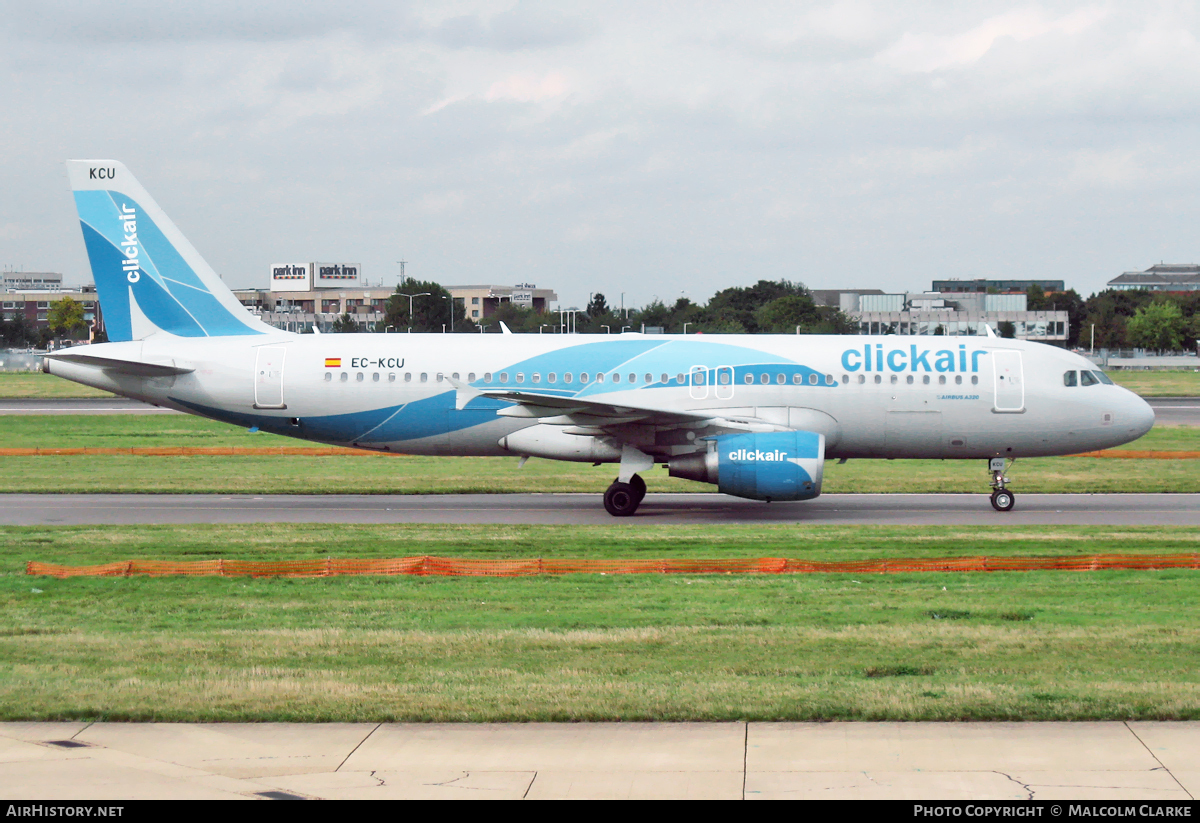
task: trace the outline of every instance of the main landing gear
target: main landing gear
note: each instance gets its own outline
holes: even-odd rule
[[[991,496],[991,504],[995,510],[1004,512],[1011,511],[1015,504],[1015,495],[1006,488],[1009,479],[1004,475],[1005,463],[1005,458],[991,458],[989,462],[989,470],[992,476],[991,485],[993,489]]]
[[[607,511],[614,516],[630,516],[635,513],[646,493],[646,483],[639,475],[633,474],[629,483],[623,483],[615,479],[604,494],[604,504]]]

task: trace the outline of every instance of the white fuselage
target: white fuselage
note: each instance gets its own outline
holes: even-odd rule
[[[191,339],[158,333],[144,340],[89,346],[89,355],[191,368],[178,375],[140,375],[55,358],[47,369],[62,377],[167,407],[315,441],[413,454],[490,455],[522,453],[501,443],[506,436],[546,421],[497,414],[512,404],[478,394],[457,409],[458,389],[509,389],[536,394],[597,399],[634,408],[710,413],[716,417],[753,419],[784,428],[811,430],[825,434],[827,458],[967,458],[1060,455],[1110,447],[1137,439],[1153,425],[1153,411],[1136,395],[1115,385],[1070,383],[1063,375],[1093,370],[1092,363],[1070,352],[1036,343],[980,337],[729,335],[526,335],[382,334],[297,335],[283,333]],[[638,447],[658,460],[696,450],[692,442],[650,431]],[[610,459],[585,450],[572,457],[568,448],[561,459]]]

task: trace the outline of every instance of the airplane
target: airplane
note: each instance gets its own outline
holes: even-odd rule
[[[397,454],[529,457],[617,465],[617,477],[604,493],[604,507],[615,517],[634,515],[647,491],[640,473],[662,463],[671,475],[715,485],[724,494],[761,501],[803,501],[819,496],[826,460],[920,458],[987,460],[993,508],[1010,512],[1016,503],[1006,472],[1016,458],[1072,454],[1117,446],[1143,436],[1155,422],[1151,407],[1080,356],[1054,346],[988,336],[644,335],[441,334],[296,334],[268,326],[245,308],[123,165],[112,160],[74,160],[66,162],[109,341],[61,350],[45,357],[44,372],[149,403],[231,424],[322,443]]]

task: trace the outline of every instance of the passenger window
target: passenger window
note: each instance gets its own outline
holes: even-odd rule
[[[972,385],[977,385],[979,381],[977,375],[972,375],[971,380]]]
[[[923,384],[928,385],[930,384],[931,380],[930,376],[929,375],[925,375],[922,380]]]
[[[631,385],[636,383],[636,375],[632,373],[628,375],[628,381]]]
[[[892,375],[891,376],[890,381],[893,385],[898,383],[898,376],[894,374]]]
[[[420,376],[420,382],[423,383],[427,383],[428,381],[428,374],[426,373],[421,373]]]
[[[1063,384],[1067,387],[1073,387],[1077,386],[1077,372],[1073,370],[1065,371],[1063,378]]]
[[[665,385],[669,382],[669,375],[664,372],[661,376],[661,383]],[[726,382],[730,382],[728,379]]]
[[[436,382],[439,383],[443,381],[444,377],[443,373],[438,372],[440,373],[436,373]]]
[[[864,374],[859,374],[858,377],[858,381],[856,381],[860,384],[864,384],[866,382],[866,378]]]
[[[550,372],[547,377],[549,383],[555,383],[557,379],[556,373]]]
[[[776,383],[779,385],[784,385],[786,382],[786,376],[782,373],[777,373],[776,378]]]
[[[345,383],[348,379],[348,373],[343,371],[340,375],[340,380]]]
[[[815,374],[809,374],[809,381],[810,385],[816,385],[818,382],[818,376]]]
[[[754,381],[753,374],[747,373],[744,378],[744,382],[747,384],[752,384]]]
[[[939,375],[939,376],[938,380],[940,385],[942,385],[946,384],[946,376],[944,375]]]
[[[906,383],[910,385],[914,384],[914,376],[910,374],[911,375],[907,375],[906,379]]]
[[[388,378],[388,382],[395,382],[397,376],[393,373],[389,373]]]
[[[460,379],[460,374],[456,372],[452,373],[452,377],[455,381]]]
[[[760,378],[760,384],[769,384],[770,380],[769,374],[765,373],[761,373]]]
[[[615,383],[619,383],[620,381],[620,375],[616,373],[614,373],[611,378],[611,382]]]
[[[874,377],[874,382],[879,385],[882,381],[882,379],[881,375],[877,374]]]
[[[379,382],[380,378],[380,377],[379,373],[373,373],[372,380],[374,382]]]
[[[604,373],[596,373],[595,378],[595,382],[600,384],[604,384]],[[588,382],[585,379],[584,382]]]
[[[411,382],[412,378],[412,373],[405,373],[404,378],[404,380],[407,384],[407,382]]]
[[[962,376],[960,375],[956,375],[955,377],[955,381],[956,385],[961,385],[962,383]]]
[[[1099,384],[1099,382],[1091,371],[1081,370],[1080,372],[1081,382],[1080,380],[1082,386],[1090,386]]]
[[[531,376],[531,382],[537,384],[535,383],[540,383],[541,379],[540,373],[533,373]]]
[[[570,384],[573,380],[573,376],[572,373],[564,373],[564,383]]]
[[[326,372],[324,378],[326,382],[330,382],[332,379],[332,372]]]
[[[826,375],[825,381],[826,385],[833,385],[835,382],[833,375]]]
[[[803,380],[803,376],[798,373],[792,374],[792,383],[796,385],[802,384]]]
[[[520,384],[524,382],[524,373],[516,373],[515,378],[516,383]]]
[[[364,373],[360,372],[356,374],[356,381],[361,382],[364,380]]]
[[[468,382],[472,383],[476,381],[476,374],[472,372],[473,373],[468,373]]]
[[[499,382],[505,385],[508,381],[508,373],[499,373]]]
[[[492,381],[492,373],[484,373],[483,377],[483,381],[490,384]]]
[[[648,385],[653,383],[653,376],[649,373],[644,374],[645,380],[644,382]]]
[[[679,385],[683,385],[685,381],[684,375],[681,373],[676,374],[676,381]]]
[[[842,375],[842,379],[841,381],[843,385],[845,385],[849,383],[849,375],[845,374]]]

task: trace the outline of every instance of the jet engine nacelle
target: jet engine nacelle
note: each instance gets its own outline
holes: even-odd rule
[[[669,466],[669,475],[716,484],[721,493],[751,499],[771,501],[790,501],[812,499],[820,495],[825,451],[825,438],[823,434],[805,431],[721,435],[711,439],[715,447],[706,453],[671,459]]]
[[[560,460],[586,462],[618,462],[621,458],[621,449],[611,444],[607,439],[595,436],[570,434],[561,426],[538,424],[517,431],[503,437],[498,442],[501,447],[516,454]]]

